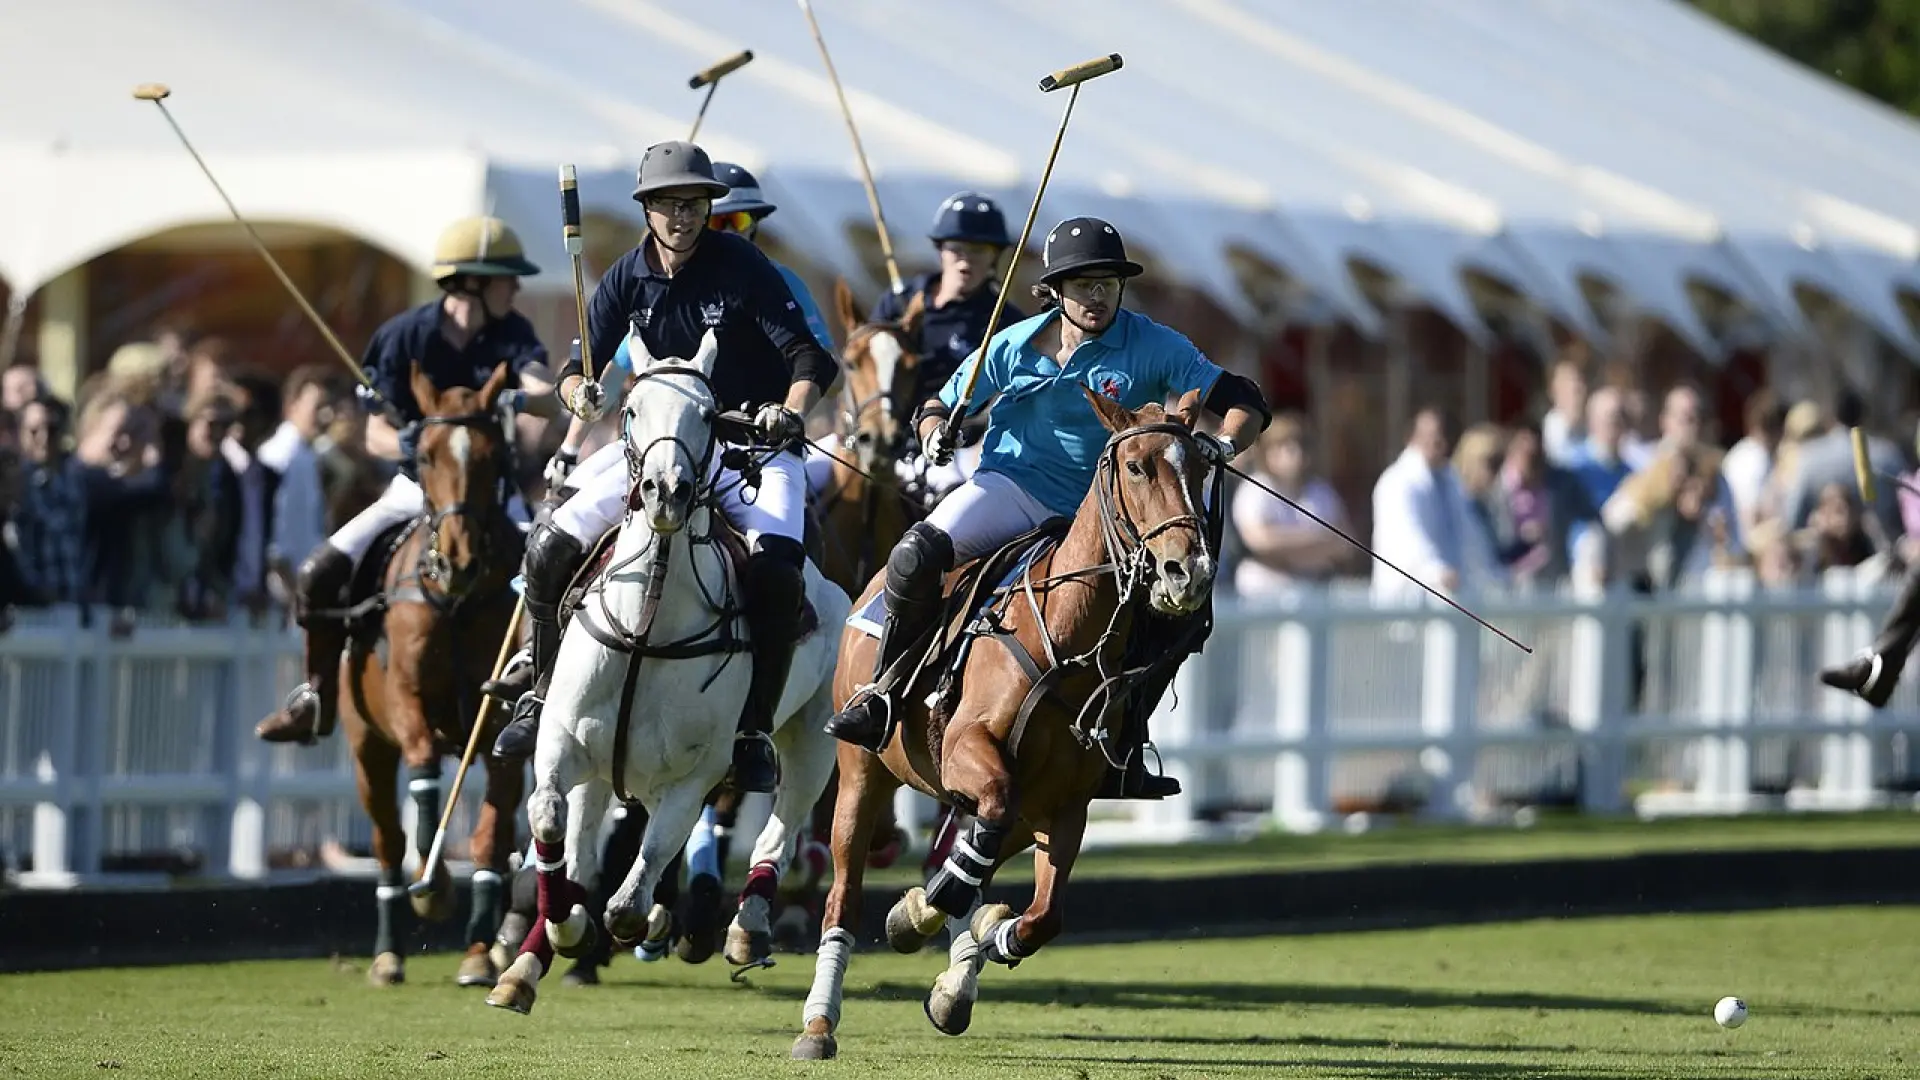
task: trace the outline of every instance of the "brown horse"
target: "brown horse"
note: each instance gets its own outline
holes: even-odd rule
[[[374,825],[374,849],[380,868],[378,932],[369,980],[383,986],[404,981],[404,934],[399,925],[407,891],[402,875],[406,841],[394,779],[404,762],[416,815],[416,849],[424,861],[441,813],[441,757],[461,754],[482,699],[478,687],[490,675],[515,605],[510,579],[521,560],[523,540],[506,513],[500,492],[507,477],[508,437],[494,408],[511,370],[502,363],[480,389],[439,390],[414,366],[410,386],[425,416],[416,457],[427,512],[377,543],[361,568],[354,598],[375,594],[365,605],[376,615],[359,618],[342,667],[341,715],[354,757],[361,801]],[[493,986],[497,974],[487,952],[501,921],[504,877],[515,842],[517,809],[523,796],[523,770],[480,755],[487,768],[485,800],[470,840],[474,869],[467,952],[456,978],[461,985]],[[438,922],[451,916],[453,897],[444,860],[432,868],[431,890],[410,900],[417,916]],[[502,718],[490,708],[486,724],[495,727]]]
[[[910,889],[887,918],[888,942],[901,952],[917,951],[953,917],[973,916],[952,938],[949,969],[936,980],[925,1005],[928,1017],[943,1033],[960,1034],[970,1022],[979,971],[987,959],[1012,967],[1055,937],[1064,926],[1063,895],[1085,833],[1089,806],[1109,769],[1110,722],[1138,722],[1115,714],[1134,673],[1124,669],[1131,630],[1156,615],[1179,618],[1201,609],[1210,593],[1216,565],[1201,512],[1206,463],[1191,433],[1200,395],[1189,393],[1171,415],[1155,404],[1135,413],[1088,390],[1087,396],[1110,434],[1090,491],[1058,545],[1037,555],[1010,588],[997,590],[995,632],[972,639],[956,687],[941,679],[940,700],[931,709],[923,699],[943,663],[929,665],[898,688],[899,733],[876,755],[846,744],[839,748],[840,785],[832,834],[834,881],[826,902],[815,979],[792,1055],[799,1060],[834,1057],[844,978],[859,914],[865,852],[881,812],[900,783],[975,815],[975,824],[927,888]],[[1001,903],[980,908],[980,892],[1001,864],[1036,845],[1034,899],[1020,916]],[[834,691],[841,706],[871,674],[877,641],[851,626],[844,632]],[[957,624],[971,616],[952,609],[935,655],[948,656]],[[955,572],[948,585],[967,582],[978,562]],[[876,581],[855,607],[861,610],[881,585]],[[1000,576],[1000,556],[982,561]]]

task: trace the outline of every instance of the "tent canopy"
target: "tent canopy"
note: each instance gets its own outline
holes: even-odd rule
[[[1461,276],[1468,269],[1500,279],[1570,325],[1598,334],[1579,282],[1600,277],[1711,356],[1718,351],[1687,295],[1688,281],[1711,283],[1789,332],[1807,329],[1795,287],[1828,291],[1903,350],[1920,353],[1896,294],[1920,289],[1920,125],[1758,47],[1675,0],[1345,0],[1338,4],[1259,5],[1243,0],[935,0],[818,0],[814,5],[871,162],[896,248],[912,251],[941,197],[965,187],[997,196],[1018,228],[1068,95],[1037,92],[1039,75],[1096,54],[1122,52],[1125,70],[1084,86],[1036,228],[1078,212],[1107,216],[1164,268],[1248,314],[1228,250],[1249,251],[1285,269],[1336,313],[1370,330],[1379,324],[1348,269],[1357,258],[1380,266],[1471,334],[1485,332]],[[300,6],[224,0],[69,0],[11,7],[0,63],[0,191],[0,275],[24,293],[104,252],[170,227],[225,219],[225,209],[152,107],[129,97],[136,82],[168,81],[171,110],[242,210],[256,221],[306,222],[351,232],[424,269],[437,232],[452,218],[491,210],[510,221],[546,272],[530,287],[567,288],[555,203],[555,166],[578,165],[586,207],[635,219],[630,171],[648,144],[685,135],[699,100],[687,76],[744,47],[757,58],[721,84],[700,135],[710,153],[754,169],[781,208],[775,224],[827,267],[864,279],[848,228],[870,220],[851,145],[802,12],[764,0],[325,0]]]

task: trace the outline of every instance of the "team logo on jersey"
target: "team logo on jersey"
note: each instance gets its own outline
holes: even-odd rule
[[[703,325],[709,327],[718,327],[723,323],[725,308],[723,303],[716,302],[701,305],[700,311]]]
[[[644,308],[630,316],[630,321],[636,330],[643,329],[650,327],[652,311],[650,307]]]

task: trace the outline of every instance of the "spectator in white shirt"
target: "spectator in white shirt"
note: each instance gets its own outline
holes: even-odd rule
[[[1232,522],[1244,552],[1234,572],[1234,587],[1241,597],[1271,596],[1285,592],[1302,583],[1323,581],[1335,575],[1351,558],[1352,548],[1343,540],[1293,507],[1251,484],[1241,483],[1233,495],[1231,506]],[[1342,529],[1349,529],[1346,507],[1331,485],[1313,472],[1305,419],[1294,412],[1277,415],[1256,444],[1259,451],[1253,475],[1324,521]]]
[[[1381,475],[1373,490],[1373,551],[1428,586],[1451,594],[1468,582],[1483,584],[1494,577],[1491,552],[1476,550],[1466,513],[1466,497],[1448,460],[1455,431],[1449,419],[1437,408],[1427,408],[1417,412],[1405,450]],[[1389,605],[1405,604],[1424,595],[1420,588],[1377,561],[1373,568],[1372,593],[1376,601]]]
[[[1749,397],[1745,406],[1746,434],[1730,448],[1722,462],[1722,474],[1732,499],[1742,534],[1751,534],[1760,521],[1762,496],[1775,463],[1775,454],[1783,434],[1787,410],[1771,390],[1763,387]]]
[[[285,383],[283,417],[276,431],[257,449],[257,460],[278,477],[272,491],[271,523],[266,542],[267,568],[273,593],[285,604],[295,564],[324,540],[328,533],[324,486],[314,443],[325,430],[331,414],[336,390],[330,369],[311,364],[295,370]]]
[[[1584,348],[1554,363],[1549,383],[1549,408],[1541,422],[1542,442],[1548,462],[1565,466],[1587,437],[1586,416],[1589,388],[1582,360]]]

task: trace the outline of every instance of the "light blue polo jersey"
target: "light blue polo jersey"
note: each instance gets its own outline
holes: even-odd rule
[[[1135,410],[1196,389],[1206,395],[1222,372],[1181,333],[1124,307],[1104,333],[1079,345],[1063,368],[1031,346],[1032,339],[1059,311],[1052,309],[1008,327],[990,340],[972,402],[981,404],[997,393],[978,470],[1003,474],[1056,514],[1075,516],[1094,480],[1097,460],[1110,435],[1080,388],[1084,385]],[[962,363],[938,396],[950,408],[957,408],[972,364]]]
[[[769,259],[786,282],[806,321],[822,348],[831,356],[837,356],[837,350],[820,312],[806,285],[796,273],[776,261]],[[611,362],[624,371],[631,372],[631,363],[627,338],[623,336]]]

